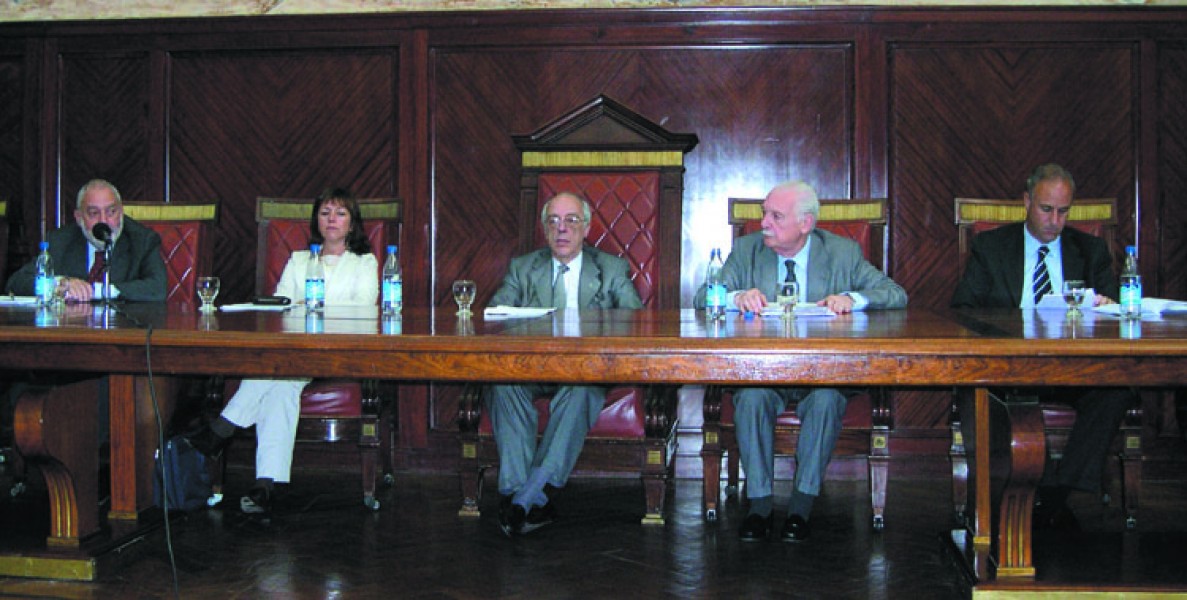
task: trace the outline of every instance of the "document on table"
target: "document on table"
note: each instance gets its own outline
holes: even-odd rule
[[[805,317],[835,317],[836,314],[824,306],[820,306],[814,303],[800,303],[796,305],[795,312],[796,318]],[[769,304],[763,308],[761,316],[765,318],[778,317],[782,317],[783,313],[782,307],[777,304]]]
[[[239,303],[237,304],[226,304],[219,307],[219,311],[230,312],[256,311],[281,312],[290,309],[292,305],[259,304],[251,303]]]
[[[537,318],[555,312],[554,308],[495,306],[493,307],[487,307],[484,312],[484,317],[489,320],[523,318]]]
[[[1164,316],[1175,315],[1187,315],[1187,301],[1156,298],[1151,298],[1147,297],[1142,299],[1142,316],[1162,315]],[[1110,304],[1095,307],[1093,311],[1114,316],[1120,316],[1120,304]]]
[[[17,296],[8,295],[4,296],[0,296],[0,306],[35,306],[37,302],[37,298],[34,296]]]

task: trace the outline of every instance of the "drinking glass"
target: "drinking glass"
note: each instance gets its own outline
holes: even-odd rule
[[[777,297],[777,304],[781,307],[783,319],[793,319],[795,315],[795,307],[798,302],[799,290],[798,282],[783,282],[779,290]]]
[[[200,310],[203,312],[211,312],[216,309],[213,303],[219,292],[220,286],[220,281],[218,277],[198,277],[196,284],[197,293],[201,302]]]
[[[453,296],[459,308],[457,316],[471,316],[471,305],[474,299],[476,292],[476,286],[474,281],[470,280],[455,280],[452,285]]]
[[[1063,284],[1063,297],[1068,307],[1067,312],[1067,316],[1071,318],[1077,318],[1083,316],[1080,307],[1084,299],[1086,289],[1085,282],[1081,280],[1065,280]]]

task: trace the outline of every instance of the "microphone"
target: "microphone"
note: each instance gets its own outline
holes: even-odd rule
[[[94,225],[91,232],[94,238],[104,243],[107,248],[111,245],[111,237],[112,231],[109,225],[100,221]]]

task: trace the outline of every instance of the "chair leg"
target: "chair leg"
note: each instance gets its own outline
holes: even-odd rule
[[[646,513],[642,520],[643,525],[661,525],[665,523],[663,513],[666,497],[666,478],[649,475],[643,475],[643,481],[646,498]]]
[[[376,466],[379,459],[379,447],[375,446],[360,447],[363,491],[363,505],[374,512],[380,509],[380,502],[375,498],[376,482]]]
[[[1120,456],[1121,460],[1122,480],[1122,503],[1126,518],[1126,530],[1132,530],[1136,528],[1142,481],[1142,447],[1141,440],[1143,413],[1139,407],[1129,411],[1122,428],[1122,452]]]
[[[725,490],[726,496],[741,494],[740,465],[740,453],[736,447],[732,447],[726,454],[727,462],[727,482]]]
[[[872,455],[868,458],[869,466],[869,471],[873,529],[879,531],[883,530],[885,523],[884,515],[889,462],[889,457]]]
[[[458,517],[476,518],[480,516],[479,504],[482,491],[485,467],[479,465],[476,470],[470,461],[463,461],[459,471],[459,480],[463,498],[462,505],[458,513]]]
[[[954,405],[951,424],[951,444],[949,453],[952,475],[952,497],[954,512],[957,522],[962,525],[966,525],[966,515],[968,499],[968,466],[967,453],[965,448],[959,415]]]

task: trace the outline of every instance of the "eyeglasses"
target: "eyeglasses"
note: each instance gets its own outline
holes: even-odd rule
[[[545,225],[552,229],[556,229],[562,221],[569,228],[576,227],[585,223],[585,220],[581,217],[577,215],[568,215],[563,218],[559,216],[553,215],[548,217],[544,221]]]

